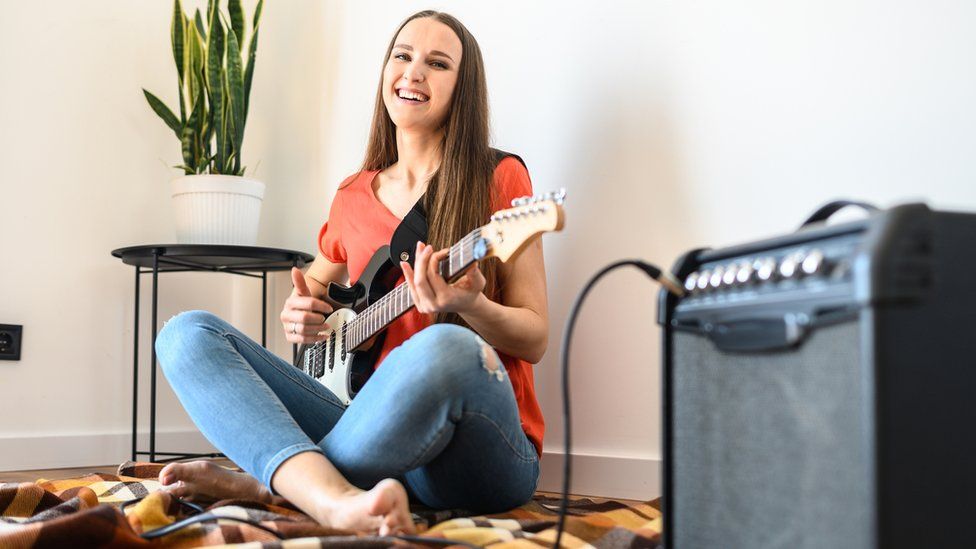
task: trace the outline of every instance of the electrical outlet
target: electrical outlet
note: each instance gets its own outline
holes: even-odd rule
[[[9,360],[20,361],[21,347],[23,325],[12,325],[0,324],[0,360]]]

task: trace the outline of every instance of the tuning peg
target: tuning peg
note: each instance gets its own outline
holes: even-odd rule
[[[565,200],[567,192],[565,188],[560,188],[558,191],[546,193],[546,200],[550,200],[554,202],[558,205],[562,205]]]

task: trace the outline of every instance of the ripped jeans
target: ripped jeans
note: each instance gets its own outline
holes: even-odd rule
[[[256,343],[217,316],[200,310],[182,313],[166,323],[155,345],[163,372],[186,410],[205,437],[231,460],[271,489],[271,479],[277,468],[291,456],[307,451],[322,452],[350,482],[366,490],[386,477],[400,479],[413,499],[435,509],[461,508],[476,512],[499,512],[528,502],[536,487],[540,467],[536,450],[523,432],[511,383],[498,356],[472,331],[455,325],[439,324],[423,329],[391,352],[347,408],[322,384]]]

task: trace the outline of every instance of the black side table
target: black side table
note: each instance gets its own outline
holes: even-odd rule
[[[164,462],[187,457],[216,457],[222,454],[201,454],[166,452],[157,452],[155,448],[156,404],[156,383],[157,361],[156,355],[158,275],[165,272],[209,271],[220,272],[262,279],[262,331],[261,344],[266,347],[267,289],[267,272],[289,270],[294,266],[300,268],[313,260],[313,255],[301,252],[274,248],[222,245],[164,245],[144,245],[121,248],[111,251],[112,255],[135,267],[135,293],[133,374],[132,461],[136,460],[137,455],[148,455],[151,462],[155,462],[156,455],[169,456]],[[140,293],[140,275],[152,273],[152,331],[149,452],[137,451],[137,444],[139,319]]]

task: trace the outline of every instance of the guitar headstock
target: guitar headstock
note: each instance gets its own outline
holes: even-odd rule
[[[481,228],[481,239],[485,247],[482,251],[485,257],[492,256],[497,257],[504,262],[515,256],[536,237],[545,232],[562,230],[564,223],[564,213],[562,205],[566,195],[565,189],[532,197],[522,197],[512,201],[512,208],[498,211],[492,215],[491,222]]]

